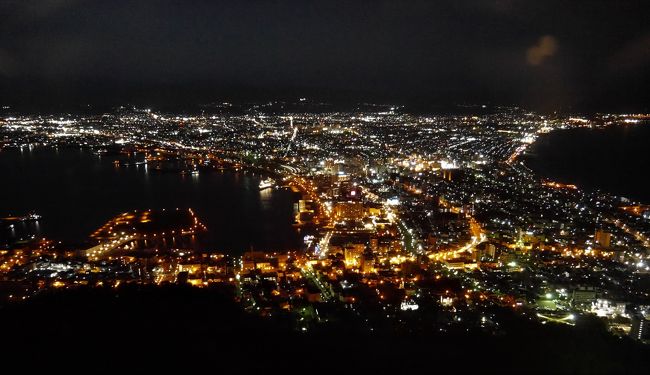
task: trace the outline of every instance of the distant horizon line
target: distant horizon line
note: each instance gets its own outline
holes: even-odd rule
[[[344,107],[376,106],[406,114],[410,113],[414,114],[433,113],[437,114],[454,113],[458,111],[476,109],[483,111],[513,109],[533,112],[539,114],[561,114],[565,115],[576,114],[592,115],[603,114],[630,115],[650,115],[650,109],[622,110],[586,109],[559,108],[552,110],[540,110],[533,107],[515,103],[506,104],[502,103],[496,104],[489,101],[473,101],[449,103],[442,102],[424,103],[405,102],[384,100],[331,100],[306,96],[294,96],[263,99],[221,98],[208,101],[185,102],[181,101],[173,103],[169,102],[145,103],[139,100],[127,100],[122,102],[110,101],[103,103],[88,102],[66,103],[0,103],[0,112],[15,111],[22,113],[33,112],[47,114],[55,114],[69,112],[73,113],[91,111],[114,111],[127,108],[134,110],[152,110],[164,112],[207,112],[227,109],[233,107],[241,107],[264,104],[285,105],[307,105],[338,108],[333,112],[374,112],[367,108],[346,108]],[[316,108],[309,109],[305,108],[297,112],[316,112]],[[298,110],[299,108],[284,109],[287,113]],[[278,111],[277,107],[268,109]]]

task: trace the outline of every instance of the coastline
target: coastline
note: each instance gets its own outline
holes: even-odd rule
[[[630,189],[631,186],[647,185],[649,177],[644,176],[639,167],[630,166],[633,162],[639,165],[644,164],[643,155],[633,147],[624,145],[623,139],[627,139],[626,143],[639,144],[644,139],[650,142],[650,121],[643,121],[635,124],[611,124],[604,126],[586,126],[559,128],[540,134],[517,156],[516,161],[541,180],[577,186],[581,190],[591,192],[601,192],[623,200],[640,203],[650,203],[650,194],[644,194],[644,188]],[[642,133],[642,139],[631,135],[622,136],[623,133]]]
[[[200,167],[197,175],[182,172],[183,168],[172,167],[167,171],[153,172],[154,163],[116,165],[113,160],[120,156],[110,157],[94,153],[95,147],[61,147],[57,152],[65,159],[56,161],[47,154],[38,157],[21,155],[19,149],[5,148],[0,153],[12,152],[13,156],[5,161],[24,158],[22,162],[5,171],[7,181],[12,181],[12,186],[7,187],[2,207],[6,214],[24,215],[36,207],[41,207],[37,213],[43,215],[41,230],[46,237],[71,243],[90,234],[113,216],[135,209],[195,208],[200,218],[208,220],[210,233],[200,237],[207,237],[205,247],[211,251],[239,254],[253,247],[265,251],[293,249],[300,245],[300,237],[292,228],[293,207],[299,198],[289,191],[259,193],[259,180],[270,175],[267,171],[230,163],[217,166]],[[56,188],[60,192],[51,194],[67,202],[39,206],[38,202],[48,198],[37,188],[40,183]],[[69,173],[74,170],[83,171],[75,183],[57,183],[56,172]],[[77,231],[65,230],[65,222],[77,221],[79,215],[84,216],[82,228]],[[55,146],[34,146],[31,151],[39,152],[43,150],[54,155]],[[230,240],[222,239],[224,233],[242,234]],[[13,204],[21,195],[26,197],[22,205]],[[114,206],[108,206],[97,202],[115,200]],[[285,234],[281,237],[269,235],[276,232]],[[81,214],[64,214],[65,210]],[[275,224],[266,226],[267,220]],[[181,150],[179,158],[185,158]],[[101,210],[94,205],[105,206]],[[109,199],[109,195],[119,197]],[[289,240],[279,240],[285,237]]]

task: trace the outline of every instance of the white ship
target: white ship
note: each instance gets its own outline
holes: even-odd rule
[[[260,190],[262,190],[273,187],[275,183],[275,182],[273,179],[269,178],[268,179],[262,180],[259,185]]]

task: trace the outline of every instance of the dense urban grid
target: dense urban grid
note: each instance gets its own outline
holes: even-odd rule
[[[609,194],[538,178],[520,159],[540,134],[573,127],[625,126],[650,120],[647,115],[541,115],[518,108],[467,107],[464,112],[477,115],[412,115],[400,107],[364,104],[347,111],[334,111],[331,106],[302,99],[296,103],[273,102],[253,105],[217,104],[200,114],[173,114],[126,106],[99,115],[75,114],[37,115],[14,113],[8,107],[0,120],[0,153],[2,148],[79,147],[114,159],[116,169],[138,164],[149,173],[168,172],[187,174],[215,173],[219,169],[261,172],[264,176],[259,189],[291,189],[302,196],[296,205],[294,225],[305,235],[303,248],[273,252],[248,251],[239,257],[226,249],[198,249],[184,245],[183,239],[211,230],[191,208],[121,212],[91,235],[92,246],[81,248],[45,237],[8,238],[0,247],[1,304],[15,304],[51,289],[120,288],[127,284],[152,285],[188,284],[199,289],[231,287],[233,299],[247,312],[265,317],[286,316],[297,332],[316,330],[346,318],[365,330],[415,331],[425,327],[441,332],[476,331],[497,335],[504,332],[506,318],[513,314],[544,325],[574,325],[582,319],[600,317],[612,334],[646,342],[650,337],[650,206]],[[2,219],[0,230],[9,232],[20,225],[40,220],[39,212],[27,212]],[[165,239],[178,238],[177,246],[169,246]]]

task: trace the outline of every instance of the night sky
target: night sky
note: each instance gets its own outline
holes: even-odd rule
[[[140,102],[150,104],[195,103],[234,99],[292,98],[303,96],[337,100],[367,100],[422,104],[437,103],[472,103],[519,104],[539,110],[648,110],[650,101],[650,21],[641,1],[520,0],[432,1],[236,1],[146,0],[142,1],[24,0],[0,0],[0,104],[18,106],[67,105],[71,103],[111,103]]]

